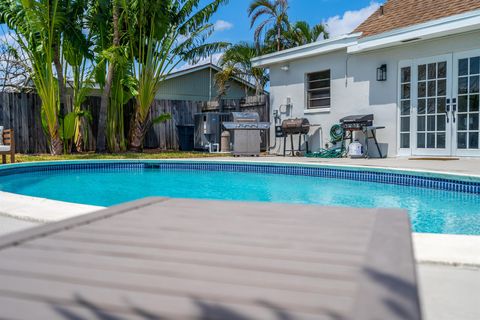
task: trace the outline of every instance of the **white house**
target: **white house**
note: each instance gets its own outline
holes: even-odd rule
[[[314,152],[328,141],[328,133],[331,126],[344,116],[360,114],[374,114],[375,124],[387,127],[377,132],[378,140],[391,156],[480,156],[479,129],[480,37],[480,0],[389,0],[351,34],[255,58],[253,62],[254,66],[270,68],[272,117],[278,111],[283,119],[305,117],[313,124],[320,125],[322,129],[310,130],[309,142]],[[383,67],[386,72],[386,79],[377,78],[377,72]]]

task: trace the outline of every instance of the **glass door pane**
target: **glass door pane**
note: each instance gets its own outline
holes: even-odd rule
[[[447,150],[447,112],[446,108],[448,91],[447,89],[448,83],[447,79],[448,71],[447,61],[430,62],[417,65],[417,76],[416,91],[417,95],[416,130],[416,149]]]
[[[410,138],[411,130],[410,132],[411,114],[411,93],[412,71],[410,66],[400,68],[400,113],[399,111],[400,121],[399,131],[400,137],[400,149],[410,149]]]
[[[479,88],[480,82],[480,56],[475,57],[463,58],[458,60],[457,98],[456,117],[456,129],[457,133],[456,140],[457,150],[467,152],[470,150],[474,151],[479,149],[479,96],[480,92]]]

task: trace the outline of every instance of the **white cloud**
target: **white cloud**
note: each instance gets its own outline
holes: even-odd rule
[[[380,7],[380,2],[372,1],[369,6],[363,8],[359,10],[353,11],[347,11],[341,16],[337,15],[329,18],[322,22],[327,25],[327,29],[330,33],[330,37],[338,36],[350,33]]]
[[[229,30],[233,28],[233,24],[227,21],[223,20],[217,20],[214,24],[214,30],[217,31],[222,31]]]

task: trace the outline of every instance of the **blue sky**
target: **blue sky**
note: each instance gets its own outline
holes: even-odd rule
[[[308,22],[312,25],[322,22],[326,24],[332,37],[350,32],[359,24],[363,21],[386,0],[289,0],[289,15],[290,21],[294,21],[303,20]],[[234,43],[241,41],[253,41],[253,30],[250,29],[250,20],[248,16],[247,9],[252,0],[229,0],[228,4],[221,7],[218,12],[214,15],[211,22],[216,24],[216,30],[210,40],[213,41],[223,41]],[[178,67],[180,69],[188,68],[190,64],[186,63]],[[220,54],[216,54],[213,58],[214,63],[218,61]],[[201,64],[208,62],[209,58],[199,62]],[[206,3],[210,0],[201,0]],[[0,37],[3,32],[0,28]]]
[[[289,0],[289,16],[291,21],[304,20],[312,24],[316,24],[322,22],[329,22],[330,32],[334,35],[350,32],[353,27],[368,16],[383,0],[374,1],[370,0]],[[218,23],[218,31],[214,34],[212,39],[216,41],[220,40],[229,42],[248,41],[252,41],[253,37],[253,32],[250,28],[250,23],[247,12],[251,0],[230,0],[228,4],[224,6],[217,12],[212,21]]]

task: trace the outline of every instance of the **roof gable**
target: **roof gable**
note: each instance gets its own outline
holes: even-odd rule
[[[375,35],[394,30],[403,28],[422,23],[480,9],[480,0],[389,0],[375,12],[353,32],[362,32],[362,37],[366,37]]]

